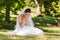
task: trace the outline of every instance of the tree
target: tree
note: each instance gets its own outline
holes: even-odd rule
[[[25,1],[23,0],[0,0],[0,8],[2,8],[2,7],[6,9],[5,20],[6,22],[10,22],[10,12],[12,9],[13,8],[19,10],[21,9],[19,8],[23,8],[25,3]],[[16,6],[17,3],[17,8]],[[16,11],[16,10],[15,9],[15,11]]]
[[[40,0],[34,0],[36,5],[36,15],[39,16],[42,14],[42,1]]]
[[[10,4],[11,0],[5,0],[7,1],[6,6],[6,13],[5,20],[6,22],[10,22],[10,7],[11,5]]]

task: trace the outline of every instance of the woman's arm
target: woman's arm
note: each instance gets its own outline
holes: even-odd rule
[[[20,27],[22,27],[23,23],[23,19],[22,16],[19,16],[18,18]]]

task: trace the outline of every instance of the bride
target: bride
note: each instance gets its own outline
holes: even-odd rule
[[[16,21],[17,22],[15,26],[15,29],[11,31],[5,33],[7,34],[10,35],[8,34],[13,35],[18,35],[22,36],[29,35],[38,35],[43,36],[44,35],[43,31],[35,27],[34,28],[34,24],[30,15],[31,11],[31,9],[29,8],[25,8],[22,12],[21,10],[21,14],[20,12],[19,14]]]

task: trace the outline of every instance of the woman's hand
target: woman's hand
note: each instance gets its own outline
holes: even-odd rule
[[[20,27],[24,26],[23,25],[23,17],[21,16],[18,17]]]

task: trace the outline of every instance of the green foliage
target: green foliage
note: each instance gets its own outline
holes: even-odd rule
[[[7,19],[9,22],[10,18],[10,11],[15,13],[16,14],[17,14],[17,10],[20,10],[25,7],[25,0],[0,0],[0,11],[4,10],[5,8],[5,15],[4,16],[6,17],[4,17],[6,21]],[[2,12],[0,13],[2,14]],[[3,16],[2,16],[2,17],[3,17]]]
[[[59,4],[60,6],[60,1],[58,0],[48,0],[47,2],[47,0],[43,2],[43,4],[45,9],[42,10],[45,10],[44,13],[49,16],[58,17],[60,17],[60,8]]]
[[[26,5],[27,7],[31,7],[35,8],[35,5],[34,0],[25,0]]]
[[[25,4],[25,1],[24,0],[0,0],[0,7],[4,7],[4,6],[9,5],[9,7],[14,7],[15,8],[15,6],[17,6],[18,5],[19,6],[19,8],[22,8],[24,5]],[[18,4],[16,5],[16,4]]]

